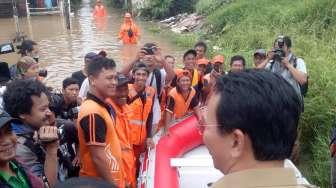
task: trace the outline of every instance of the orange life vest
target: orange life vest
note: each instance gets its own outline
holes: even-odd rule
[[[105,17],[107,15],[106,12],[105,7],[102,5],[98,6],[97,4],[94,9],[93,16],[96,17]]]
[[[196,93],[195,89],[192,87],[191,86],[191,90],[187,99],[183,99],[185,98],[178,92],[177,91],[176,87],[175,87],[169,92],[168,96],[172,97],[174,100],[174,109],[173,114],[175,118],[175,119],[179,119],[183,117],[189,113],[190,112],[189,107],[192,100]]]
[[[138,27],[132,20],[129,22],[125,22],[121,25],[119,33],[119,39],[121,39],[122,40],[124,44],[137,44],[139,36],[140,36],[140,32]],[[130,31],[132,32],[132,36],[130,38],[129,34],[129,30]]]
[[[101,178],[94,164],[89,150],[87,146],[87,142],[85,140],[83,131],[79,123],[84,116],[90,115],[95,113],[100,115],[104,120],[106,124],[106,136],[105,154],[108,161],[108,167],[113,178],[115,182],[118,187],[124,187],[125,183],[123,175],[123,166],[121,161],[122,155],[120,144],[117,133],[115,127],[115,123],[113,119],[110,115],[106,108],[100,105],[91,99],[87,99],[81,105],[77,123],[79,144],[79,150],[81,162],[80,176],[87,176]],[[95,130],[95,127],[91,127],[91,129]]]
[[[125,179],[127,183],[125,183],[132,186],[130,187],[136,187],[136,174],[135,157],[133,152],[133,148],[131,142],[131,136],[129,126],[129,122],[130,112],[131,112],[127,105],[125,105],[121,108],[114,103],[111,99],[107,99],[107,103],[108,103],[112,106],[116,113],[116,119],[115,117],[116,126],[116,130],[121,146],[122,158],[123,168],[123,172]]]
[[[153,103],[154,101],[155,89],[151,87],[147,86],[146,86],[145,90],[146,98],[146,100],[144,104],[141,99],[139,97],[133,101],[132,102],[129,106],[132,110],[132,117],[130,117],[130,121],[131,137],[132,143],[135,145],[143,145],[147,136],[146,124],[147,122],[148,117],[152,109]],[[133,84],[129,84],[129,98],[131,99],[137,96],[138,93],[136,91]]]

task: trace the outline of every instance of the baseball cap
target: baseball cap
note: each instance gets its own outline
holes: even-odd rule
[[[220,55],[216,55],[213,59],[212,62],[213,64],[219,62],[220,63],[224,63],[225,59],[224,60],[224,56]]]
[[[192,78],[192,77],[191,73],[187,70],[184,70],[182,69],[176,72],[177,80],[178,80],[184,76],[186,76],[190,78],[191,80]]]
[[[19,122],[19,120],[15,118],[12,118],[8,113],[4,112],[0,112],[0,128],[1,128],[10,123],[15,122]]]
[[[266,50],[264,49],[257,49],[254,54],[254,56],[258,54],[259,55],[266,56]]]
[[[197,65],[207,65],[209,62],[210,61],[204,58],[197,60]]]
[[[122,73],[118,73],[117,76],[117,87],[122,86],[129,83],[129,79],[123,74]]]
[[[90,52],[85,55],[85,59],[89,59],[92,60],[95,56],[96,58],[97,54],[93,52]]]

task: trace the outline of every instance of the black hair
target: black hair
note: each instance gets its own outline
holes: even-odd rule
[[[255,159],[260,161],[283,160],[290,157],[295,140],[297,136],[297,130],[301,109],[300,99],[293,88],[285,79],[278,75],[265,70],[255,70],[251,69],[241,72],[228,74],[220,77],[216,83],[215,91],[220,97],[216,112],[216,117],[219,125],[218,130],[220,134],[229,133],[236,129],[240,130],[250,138]]]
[[[65,89],[70,85],[75,84],[77,84],[79,86],[80,85],[77,79],[71,77],[67,77],[69,78],[64,79],[62,85],[64,90]]]
[[[192,49],[190,49],[186,51],[183,56],[183,61],[186,57],[187,56],[190,54],[194,55],[196,58],[197,54],[196,51]]]
[[[201,41],[197,42],[194,46],[194,48],[199,47],[203,47],[205,52],[207,51],[207,46],[205,42]]]
[[[287,47],[290,48],[292,47],[292,42],[289,36],[284,36],[283,40]]]
[[[242,61],[244,68],[246,64],[246,61],[244,57],[240,55],[236,55],[232,57],[231,58],[230,63],[230,67],[232,65],[234,61]]]
[[[175,59],[176,58],[171,55],[166,55],[164,58],[164,59],[171,58],[175,60]]]
[[[98,55],[103,56],[101,57],[106,57],[107,55],[106,51],[103,50],[99,52]]]
[[[71,178],[66,180],[66,181],[57,183],[54,188],[84,188],[82,187],[89,188],[117,188],[117,186],[108,182],[103,180],[95,179],[87,177],[77,177],[75,178]]]
[[[145,70],[149,75],[150,72],[148,66],[144,63],[140,61],[138,61],[138,62],[134,64],[132,71],[133,75],[137,70],[141,69]]]
[[[42,93],[46,94],[49,98],[49,92],[46,86],[41,83],[40,81],[28,79],[29,80],[17,80],[12,82],[8,84],[5,92],[3,96],[4,106],[5,111],[15,118],[19,118],[19,115],[26,114],[30,114],[32,106],[33,106],[32,96],[36,96],[40,97]]]
[[[116,68],[116,64],[113,59],[105,58],[106,57],[97,56],[99,57],[95,57],[92,61],[93,62],[88,65],[88,75],[91,76],[96,76],[101,72],[103,68],[106,69],[114,69]]]
[[[34,48],[34,45],[37,45],[37,43],[31,40],[24,40],[21,44],[21,45],[16,47],[20,50],[17,52],[23,56],[26,56],[27,54],[27,52],[32,52]]]

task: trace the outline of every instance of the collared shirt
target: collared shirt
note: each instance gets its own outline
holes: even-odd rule
[[[212,185],[212,188],[255,188],[259,187],[268,188],[274,187],[279,188],[298,188],[311,187],[308,185],[298,185],[294,170],[290,168],[266,168],[264,169],[253,169],[245,170],[226,175]]]
[[[27,177],[24,176],[24,175],[18,167],[13,162],[9,162],[10,169],[16,174],[16,176],[12,176],[5,172],[1,171],[0,172],[0,177],[1,181],[5,181],[3,182],[14,188],[28,188],[30,187],[28,181]]]

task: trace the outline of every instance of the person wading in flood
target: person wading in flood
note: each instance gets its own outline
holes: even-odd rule
[[[96,3],[93,13],[93,17],[106,17],[107,15],[105,7],[103,5],[101,0],[97,0]]]
[[[121,25],[118,38],[124,43],[122,44],[137,44],[138,41],[140,36],[140,31],[137,25],[133,21],[130,13],[126,13],[125,16],[123,24]]]

